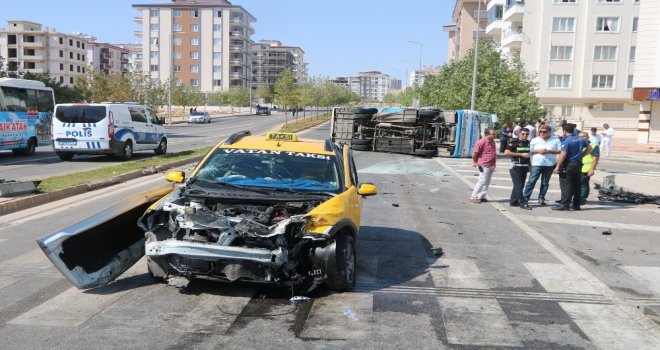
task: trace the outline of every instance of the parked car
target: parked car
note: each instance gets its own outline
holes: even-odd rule
[[[164,118],[156,116],[149,107],[134,103],[115,103],[77,104],[56,104],[52,122],[53,148],[55,152],[62,160],[69,161],[77,154],[101,154],[114,155],[124,160],[132,158],[134,151],[142,151],[149,150],[158,155],[166,154],[167,148],[167,136],[164,126]]]
[[[257,106],[256,109],[256,115],[271,115],[271,111],[269,107],[267,106]]]
[[[360,182],[349,145],[341,147],[326,140],[301,140],[293,133],[269,133],[265,136],[251,136],[248,130],[231,135],[212,149],[186,179],[183,171],[170,171],[165,177],[177,186],[163,187],[128,198],[90,218],[39,239],[38,244],[57,268],[78,288],[90,288],[104,285],[112,281],[145,255],[149,274],[158,281],[186,285],[190,279],[202,279],[238,283],[243,282],[284,286],[299,285],[301,290],[309,291],[321,283],[336,291],[346,291],[355,287],[357,262],[355,245],[360,228],[360,219],[363,197],[377,194],[377,186]]]
[[[188,123],[209,123],[211,122],[211,118],[209,113],[207,112],[192,112],[188,118]]]

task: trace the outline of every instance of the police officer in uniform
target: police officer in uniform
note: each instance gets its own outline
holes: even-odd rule
[[[580,210],[581,201],[582,163],[582,158],[591,152],[592,148],[590,144],[579,136],[574,136],[575,124],[568,124],[562,129],[565,137],[562,143],[561,150],[556,167],[554,172],[559,175],[561,194],[560,204],[551,208],[554,210],[566,211],[571,209],[576,210]]]
[[[528,128],[522,128],[519,134],[519,138],[510,140],[505,151],[504,155],[511,158],[510,171],[511,178],[513,183],[513,187],[510,199],[510,206],[519,206],[523,209],[530,210],[532,209],[524,198],[523,194],[523,190],[528,173],[530,169],[530,158],[529,154],[530,150],[530,142],[528,138],[530,132]]]

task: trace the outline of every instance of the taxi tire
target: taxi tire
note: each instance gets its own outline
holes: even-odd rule
[[[355,287],[356,279],[356,264],[355,245],[353,237],[349,234],[342,232],[335,237],[336,242],[335,257],[336,261],[337,273],[333,276],[329,276],[327,283],[328,287],[332,290],[342,292],[351,290]]]

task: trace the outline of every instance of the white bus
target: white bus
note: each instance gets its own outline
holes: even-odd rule
[[[55,102],[53,90],[42,82],[29,80],[9,78],[0,78],[0,150],[10,150],[17,155],[33,155],[37,146],[46,146],[51,144],[50,128]]]

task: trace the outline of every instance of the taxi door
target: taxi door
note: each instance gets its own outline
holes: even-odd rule
[[[362,198],[358,195],[357,190],[358,183],[357,170],[354,163],[352,151],[349,149],[348,145],[343,145],[344,179],[348,194],[347,199],[347,214],[359,229],[360,225],[360,215],[362,203]]]

